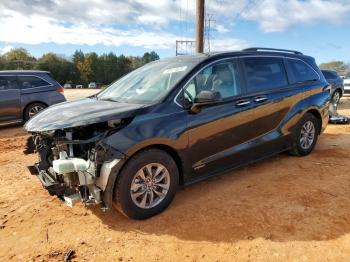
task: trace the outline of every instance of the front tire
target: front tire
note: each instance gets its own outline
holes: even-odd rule
[[[310,113],[306,113],[296,126],[293,136],[293,144],[291,150],[289,151],[292,155],[299,156],[306,156],[312,152],[316,144],[318,138],[320,127],[319,123],[317,119],[314,115]]]
[[[169,206],[173,199],[177,190],[179,179],[179,172],[176,164],[172,157],[164,151],[156,149],[149,149],[139,152],[129,160],[118,176],[117,182],[114,190],[115,203],[118,209],[127,216],[134,219],[146,219],[159,213]]]
[[[341,98],[341,92],[339,90],[335,90],[335,91],[332,96],[331,101],[333,103],[336,105],[338,105]]]

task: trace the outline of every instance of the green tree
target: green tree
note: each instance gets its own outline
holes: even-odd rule
[[[94,52],[90,53],[87,53],[84,60],[87,60],[88,65],[89,64],[91,71],[91,73],[87,76],[88,82],[97,82],[97,78],[98,66],[98,55]]]
[[[72,58],[72,60],[75,66],[76,64],[77,66],[78,62],[83,62],[85,57],[84,53],[80,50],[76,50],[73,55]]]
[[[142,56],[142,60],[144,64],[148,63],[152,61],[158,60],[159,58],[158,54],[156,52],[152,51],[152,52],[149,53],[149,52],[144,53],[143,58]]]
[[[4,57],[5,59],[5,68],[8,69],[33,69],[35,66],[36,59],[32,56],[30,54],[26,49],[22,48],[14,48],[9,51],[10,52],[5,53]]]
[[[5,59],[1,54],[0,57],[0,70],[1,70],[5,69],[6,63]]]
[[[77,71],[73,63],[62,57],[61,57],[54,53],[48,53],[46,54],[45,54],[40,58],[38,60],[35,67],[36,69],[43,70],[51,72],[53,76],[59,83],[63,84],[69,81],[73,81],[76,77]]]

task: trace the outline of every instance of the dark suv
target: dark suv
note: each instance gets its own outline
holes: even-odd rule
[[[33,134],[31,141],[39,155],[40,162],[29,168],[41,181],[51,194],[61,196],[70,207],[77,201],[82,201],[86,204],[99,204],[106,209],[111,208],[113,201],[125,215],[137,219],[143,219],[159,213],[169,205],[179,185],[187,185],[217,174],[239,167],[284,151],[299,156],[305,156],[313,150],[319,135],[328,123],[329,86],[313,58],[294,51],[259,48],[252,48],[241,51],[169,58],[150,63],[126,75],[95,96],[50,107],[31,119],[24,128]]]
[[[45,71],[32,71],[17,70],[13,71],[0,71],[0,125],[9,124],[19,122],[26,121],[40,111],[49,106],[57,103],[64,102],[65,98],[63,94],[64,90],[59,83],[53,79],[50,73]]]
[[[344,93],[344,81],[335,71],[329,70],[321,70],[324,76],[331,86],[331,99],[334,103],[338,104],[340,100]]]

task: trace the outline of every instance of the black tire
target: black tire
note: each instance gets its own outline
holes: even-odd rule
[[[320,125],[319,121],[317,119],[314,115],[310,113],[306,113],[299,122],[296,127],[293,133],[293,142],[292,147],[289,151],[290,154],[297,156],[305,156],[311,153],[313,150],[316,144],[319,135]],[[314,131],[314,137],[312,143],[310,143],[309,147],[305,148],[305,145],[303,148],[301,141],[302,134],[302,130],[304,126],[307,122],[311,122],[313,125],[315,130]]]
[[[138,153],[129,160],[128,161],[118,176],[115,188],[114,189],[114,203],[118,209],[128,217],[139,220],[151,217],[161,212],[166,208],[167,208],[174,198],[179,182],[179,172],[176,164],[172,157],[164,151],[156,149],[147,149]],[[168,172],[170,179],[170,183],[169,188],[163,200],[153,207],[146,208],[142,208],[137,205],[132,198],[132,193],[131,186],[135,177],[137,172],[147,165],[152,163],[161,164]]]
[[[337,105],[338,105],[342,95],[340,90],[338,89],[336,90],[335,90],[332,96],[331,101],[331,102],[336,104]]]
[[[32,115],[33,110],[35,110],[35,108],[40,108],[40,110],[38,112],[48,107],[45,104],[41,103],[31,103],[33,104],[29,104],[24,111],[24,121],[27,122],[30,118],[34,116],[35,115]]]

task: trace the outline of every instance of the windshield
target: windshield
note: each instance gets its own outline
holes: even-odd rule
[[[158,101],[164,97],[199,61],[196,59],[183,59],[180,58],[176,59],[168,59],[155,61],[135,70],[113,83],[98,95],[98,99],[129,103],[152,103]]]

